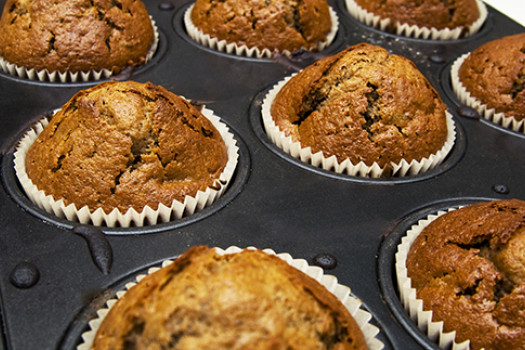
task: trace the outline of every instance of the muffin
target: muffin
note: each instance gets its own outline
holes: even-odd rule
[[[317,281],[277,257],[255,249],[247,249],[234,253],[220,254],[214,249],[200,246],[191,248],[172,263],[142,279],[132,287],[112,306],[99,327],[94,340],[93,349],[143,348],[147,343],[148,347],[179,349],[368,349],[364,335],[357,323],[340,300]]]
[[[218,190],[225,186],[231,175],[231,168],[226,178],[222,177],[229,162],[231,152],[225,142],[224,130],[219,131],[215,125],[196,108],[184,99],[159,86],[148,83],[143,84],[131,81],[121,82],[110,81],[79,92],[55,113],[49,123],[30,145],[23,161],[25,167],[24,172],[33,185],[46,196],[52,196],[55,201],[63,201],[65,206],[72,205],[79,209],[87,206],[90,212],[100,210],[109,215],[114,209],[124,214],[131,209],[140,213],[146,209],[155,211],[161,207],[172,208],[174,202],[184,203],[188,196],[195,196],[209,188]]]
[[[106,70],[114,74],[118,73],[124,68],[138,66],[144,64],[155,43],[154,27],[144,4],[139,0],[98,1],[80,0],[71,1],[59,0],[7,0],[0,21],[0,29],[2,33],[0,40],[0,56],[8,63],[30,70],[64,73],[95,72]]]
[[[340,164],[348,160],[353,166],[362,163],[368,167],[393,168],[397,169],[400,162],[422,161],[441,151],[448,142],[453,126],[447,126],[446,107],[435,90],[412,62],[403,57],[388,53],[385,49],[371,44],[361,43],[332,56],[322,59],[307,67],[289,80],[277,91],[272,101],[272,91],[263,103],[263,120],[272,140],[289,138],[291,142],[298,142],[303,149],[310,148],[313,154],[321,152],[325,158],[335,157]]]
[[[523,122],[525,118],[525,32],[500,38],[483,44],[471,52],[464,55],[455,62],[451,72],[452,82],[454,90],[462,102],[476,109],[484,118],[515,130],[523,130]]]
[[[486,6],[479,0],[458,0],[452,1],[430,0],[407,0],[403,1],[395,0],[346,0],[347,8],[354,17],[368,25],[373,26],[379,29],[397,34],[419,38],[444,40],[465,37],[477,32],[483,23],[487,15]]]
[[[337,29],[337,18],[335,14],[329,7],[326,0],[287,1],[283,0],[271,0],[262,2],[255,0],[227,0],[223,1],[201,0],[196,0],[186,13],[185,22],[188,33],[193,39],[203,44],[219,50],[246,56],[269,57],[276,52],[287,55],[299,50],[318,51],[329,45],[335,36]]]
[[[430,311],[432,322],[443,321],[444,332],[455,332],[455,343],[470,341],[470,349],[521,349],[525,343],[525,264],[525,201],[512,199],[479,203],[445,213],[427,224],[421,226],[415,233],[416,237],[409,248],[406,260],[406,272],[416,297],[422,301],[422,310]],[[400,290],[404,290],[400,284]]]

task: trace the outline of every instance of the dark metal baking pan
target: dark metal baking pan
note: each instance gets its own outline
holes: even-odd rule
[[[392,266],[392,250],[407,226],[426,212],[449,205],[489,199],[525,198],[525,136],[479,120],[460,117],[457,110],[460,105],[451,91],[448,80],[448,68],[455,58],[489,40],[524,31],[523,27],[491,8],[486,22],[480,32],[467,39],[445,42],[411,39],[381,32],[358,23],[347,13],[343,0],[330,0],[339,17],[341,28],[333,45],[320,54],[329,55],[362,41],[380,45],[413,61],[438,91],[454,117],[459,132],[457,145],[443,164],[428,173],[416,176],[374,180],[333,174],[298,162],[275,147],[266,139],[259,117],[261,97],[275,82],[314,62],[318,55],[288,62],[238,57],[213,51],[191,41],[183,30],[182,13],[192,3],[186,0],[146,0],[146,4],[160,31],[159,51],[147,65],[131,73],[130,79],[152,82],[193,100],[202,101],[228,124],[240,144],[240,162],[232,185],[218,202],[192,217],[148,228],[102,229],[114,258],[107,274],[95,264],[86,240],[74,232],[75,224],[51,216],[34,207],[24,196],[12,171],[12,153],[18,139],[38,117],[66,102],[74,93],[97,83],[37,83],[0,74],[0,107],[2,148],[0,202],[0,349],[74,349],[96,308],[113,295],[114,291],[141,271],[167,258],[172,258],[194,245],[202,244],[226,248],[230,246],[268,248],[310,261],[321,252],[336,258],[337,266],[325,272],[336,276],[341,284],[347,285],[373,316],[373,323],[380,328],[379,338],[387,349],[435,349],[402,313],[397,299]],[[23,266],[37,270],[39,278],[24,286],[13,282],[10,277]]]

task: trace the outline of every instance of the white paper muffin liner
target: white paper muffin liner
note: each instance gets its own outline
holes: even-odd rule
[[[454,40],[459,39],[465,27],[458,27],[451,29],[447,28],[440,30],[436,28],[420,27],[416,25],[411,25],[404,23],[396,22],[395,25],[396,34],[399,35],[414,38],[434,40]],[[345,0],[347,9],[351,15],[362,23],[380,30],[388,32],[387,28],[391,24],[391,19],[387,18],[383,18],[368,11],[359,6],[354,0]],[[488,13],[485,4],[480,0],[476,0],[480,12],[480,16],[469,28],[467,36],[470,36],[478,32],[485,21]]]
[[[268,254],[277,256],[293,267],[303,272],[323,285],[327,290],[338,298],[348,310],[355,320],[363,333],[369,350],[378,350],[383,349],[384,345],[376,336],[379,334],[379,329],[374,325],[368,322],[373,318],[370,313],[361,308],[362,304],[361,300],[350,295],[350,288],[340,284],[335,276],[324,274],[323,268],[309,265],[307,261],[303,259],[294,259],[289,253],[282,253],[276,254],[274,250],[270,249],[264,249],[263,251]],[[136,276],[136,282],[131,282],[125,285],[125,289],[117,292],[116,297],[107,301],[105,306],[97,311],[97,317],[89,322],[89,330],[82,334],[82,343],[77,346],[77,350],[87,350],[91,349],[97,330],[113,305],[132,287],[141,281],[145,276],[171,264],[174,260],[167,260],[162,263],[161,267],[153,267],[148,270],[147,273]],[[243,249],[235,246],[232,246],[224,250],[220,248],[215,248],[218,253],[222,255],[241,252]],[[253,247],[248,247],[244,249],[256,249]]]
[[[204,116],[210,120],[220,133],[227,147],[228,161],[218,180],[204,191],[198,191],[195,196],[186,196],[183,203],[174,199],[170,207],[159,202],[157,211],[146,205],[141,212],[131,208],[124,213],[115,208],[109,213],[105,213],[103,209],[99,208],[92,212],[85,206],[78,209],[74,203],[66,205],[62,199],[56,201],[52,195],[46,195],[43,190],[39,190],[29,178],[26,172],[25,160],[28,149],[49,122],[46,118],[40,121],[30,130],[24,136],[20,141],[14,154],[14,166],[16,175],[26,194],[32,202],[45,211],[58,217],[84,224],[92,224],[96,226],[123,227],[153,225],[159,223],[172,221],[194,213],[210,205],[222,195],[233,177],[238,161],[238,149],[237,142],[227,126],[209,109],[204,107],[201,111]]]
[[[430,340],[439,345],[441,349],[464,350],[470,350],[470,340],[459,343],[455,342],[456,331],[448,332],[443,332],[444,321],[437,322],[432,320],[432,311],[423,310],[423,300],[416,298],[416,289],[412,287],[411,280],[408,276],[406,264],[407,256],[411,246],[422,230],[437,218],[458,208],[451,208],[446,211],[439,211],[435,214],[430,215],[424,219],[420,220],[409,229],[399,245],[395,257],[395,267],[399,292],[401,302],[410,318],[415,322],[420,330],[427,335]]]
[[[352,176],[379,178],[388,170],[392,170],[391,176],[403,177],[404,176],[421,174],[433,168],[442,162],[449,153],[454,145],[456,136],[455,125],[452,116],[448,111],[446,112],[447,126],[447,139],[443,146],[438,152],[420,160],[413,160],[410,162],[403,160],[398,163],[393,163],[380,167],[376,162],[371,166],[367,165],[362,161],[354,165],[349,159],[339,162],[335,155],[326,158],[322,151],[313,154],[310,147],[302,147],[300,142],[293,141],[291,136],[287,136],[275,123],[271,115],[271,106],[275,97],[280,90],[295,74],[280,81],[270,89],[264,99],[261,112],[264,126],[269,139],[282,150],[305,163],[341,174],[346,174]]]
[[[13,76],[34,81],[63,83],[70,82],[82,82],[95,81],[103,79],[107,79],[114,75],[114,71],[109,69],[104,69],[97,71],[93,70],[72,72],[70,71],[63,72],[55,71],[49,71],[48,69],[38,70],[32,68],[28,68],[9,62],[0,56],[0,67],[2,71]],[[158,29],[155,22],[150,15],[150,19],[154,30],[154,40],[151,47],[146,56],[144,64],[151,60],[157,50],[159,39]]]
[[[186,11],[184,15],[184,22],[186,30],[190,38],[204,46],[208,47],[217,51],[235,55],[256,58],[273,58],[274,52],[268,48],[260,49],[256,47],[249,47],[245,45],[239,45],[235,43],[229,43],[225,40],[220,40],[202,32],[193,23],[191,19],[191,12],[194,5],[191,5]],[[336,12],[330,7],[329,7],[332,24],[331,30],[327,36],[326,40],[317,44],[317,50],[321,51],[328,47],[333,41],[337,33],[339,25],[339,21]],[[288,50],[284,50],[281,54],[290,57],[293,53]],[[310,49],[302,48],[308,51],[312,51]]]
[[[507,116],[502,112],[496,112],[494,108],[490,108],[477,98],[472,96],[465,86],[461,83],[458,72],[461,66],[470,53],[466,53],[456,59],[456,60],[453,64],[450,72],[451,84],[454,92],[460,101],[462,103],[476,110],[482,118],[508,129],[518,132],[525,133],[525,120],[518,120],[512,116]]]

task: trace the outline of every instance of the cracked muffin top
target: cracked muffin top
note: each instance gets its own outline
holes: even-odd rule
[[[452,29],[458,27],[463,27],[467,29],[480,17],[480,12],[476,0],[456,0],[452,1],[434,0],[354,0],[358,5],[367,11],[384,18],[391,19],[393,26],[396,22],[423,27],[441,29]]]
[[[423,229],[410,248],[407,259],[407,269],[418,298],[423,300],[423,309],[433,311],[433,321],[444,321],[444,332],[456,330],[456,343],[470,339],[470,349],[521,349],[525,343],[525,261],[525,201],[513,199],[480,203],[452,211],[436,219]]]
[[[191,19],[194,25],[203,32],[215,38],[239,45],[281,52],[285,50],[292,52],[300,49],[315,50],[318,43],[326,40],[332,26],[328,4],[326,0],[305,0],[301,1],[275,0],[262,1],[258,0],[226,0],[222,1],[208,0],[196,0],[191,15]]]
[[[471,95],[497,112],[502,113],[509,117],[513,117],[519,120],[525,119],[525,32],[491,41],[484,44],[472,51],[459,68],[459,79]]]
[[[227,162],[226,146],[219,132],[205,116],[187,101],[158,85],[129,82],[107,82],[77,93],[56,113],[29,149],[26,158],[26,173],[34,184],[47,195],[52,195],[55,200],[63,199],[66,205],[74,203],[78,209],[87,205],[91,211],[101,207],[107,214],[116,207],[123,213],[132,207],[139,212],[147,205],[155,210],[160,202],[169,207],[174,199],[183,202],[185,195],[194,196],[197,192],[215,184]]]
[[[97,332],[93,349],[116,349],[143,348],[191,350],[196,349],[299,349],[303,350],[336,349],[367,349],[363,333],[344,305],[320,283],[276,256],[267,254],[259,250],[244,250],[238,253],[220,255],[213,249],[200,246],[192,248],[180,256],[171,264],[147,276],[125,293],[110,310]]]
[[[311,147],[313,153],[322,151],[325,157],[336,156],[339,162],[349,159],[354,165],[361,161],[370,166],[375,162],[382,167],[392,162],[397,163],[404,159],[408,162],[430,156],[441,149],[447,139],[446,107],[435,90],[412,62],[403,57],[391,54],[379,46],[363,43],[351,47],[335,55],[322,59],[307,67],[289,80],[277,94],[271,107],[271,115],[279,129],[303,147]]]
[[[117,73],[123,68],[143,64],[154,41],[154,31],[146,8],[140,0],[7,0],[0,21],[0,55],[8,62],[30,69],[64,72],[97,71],[107,69]]]

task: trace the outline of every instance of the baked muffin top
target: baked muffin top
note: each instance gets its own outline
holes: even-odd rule
[[[354,0],[359,6],[368,11],[383,18],[389,18],[394,22],[405,23],[422,27],[441,29],[463,27],[467,28],[477,20],[480,16],[479,9],[476,0],[456,0],[452,1],[430,0]]]
[[[147,205],[156,210],[160,202],[169,207],[173,200],[183,201],[186,195],[194,196],[198,190],[204,190],[217,181],[227,162],[226,146],[218,130],[191,103],[159,86],[128,81],[124,82],[107,82],[77,93],[57,112],[29,149],[26,158],[26,173],[34,184],[47,195],[52,195],[56,201],[63,199],[66,205],[74,203],[78,209],[86,205],[92,210],[102,208],[107,213],[117,207],[122,213],[132,207],[139,212]]]
[[[351,47],[337,54],[318,61],[291,78],[277,94],[271,107],[271,115],[277,126],[294,140],[300,142],[302,147],[312,147],[312,153],[322,151],[326,158],[335,154],[340,163],[347,158],[355,165],[361,161],[370,167],[375,161],[381,167],[392,162],[397,163],[404,159],[409,162],[427,157],[441,149],[447,139],[446,107],[435,90],[412,62],[403,57],[391,54],[379,46],[363,43]]]
[[[0,21],[0,56],[11,63],[31,69],[65,72],[98,71],[104,69],[113,70],[116,74],[125,67],[143,64],[154,41],[154,31],[146,8],[140,0],[7,0]]]
[[[301,49],[315,50],[318,44],[326,40],[332,26],[328,4],[326,0],[306,0],[302,1],[272,0],[263,1],[255,0],[226,0],[222,1],[204,0],[196,0],[191,13],[191,19],[194,25],[203,32],[215,38],[239,45],[282,52],[286,50],[291,52]]]
[[[321,284],[277,257],[258,250],[244,250],[239,253],[220,255],[213,249],[200,246],[192,248],[180,256],[171,264],[152,274],[148,275],[124,294],[111,309],[99,328],[94,343],[94,349],[113,349],[153,347],[165,349],[269,349],[367,349],[364,337],[357,324],[343,304]]]
[[[494,108],[498,112],[504,113],[508,117],[512,117],[522,121],[525,117],[525,33],[521,33],[504,37],[485,43],[471,52],[459,68],[459,79],[471,95],[490,108]]]
[[[444,332],[456,331],[456,342],[462,342],[470,338],[471,349],[521,349],[525,343],[525,245],[525,201],[513,199],[478,203],[448,213],[431,222],[416,239],[410,249],[407,259],[407,269],[418,298],[423,300],[423,309],[433,311],[433,321],[444,321]]]

